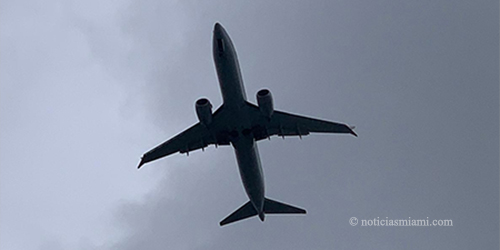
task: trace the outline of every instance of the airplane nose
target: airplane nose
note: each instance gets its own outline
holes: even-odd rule
[[[213,31],[216,37],[219,38],[223,37],[227,37],[227,34],[224,28],[221,24],[217,22],[218,23],[215,23],[214,27],[214,31]]]
[[[217,21],[214,26],[214,32],[220,32],[221,28],[222,30],[222,25],[220,25]]]

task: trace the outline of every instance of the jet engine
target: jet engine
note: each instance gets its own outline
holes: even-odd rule
[[[212,121],[212,106],[209,100],[205,98],[201,98],[196,101],[195,106],[197,116],[201,124],[208,126]]]
[[[261,114],[270,119],[272,115],[274,110],[273,106],[273,102],[271,92],[267,89],[262,89],[258,91],[256,97]]]

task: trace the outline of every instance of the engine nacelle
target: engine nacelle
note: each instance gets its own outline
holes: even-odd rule
[[[209,100],[205,98],[201,98],[196,101],[195,106],[197,116],[201,124],[208,126],[212,121],[212,106]]]
[[[272,115],[274,110],[273,106],[273,102],[271,92],[267,89],[262,89],[258,91],[256,96],[260,112],[266,117],[270,119]]]

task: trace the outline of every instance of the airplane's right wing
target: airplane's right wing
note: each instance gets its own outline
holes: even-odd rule
[[[312,132],[325,133],[347,133],[356,136],[358,135],[352,130],[353,128],[345,124],[328,121],[297,115],[275,110],[269,120],[260,113],[259,107],[248,102],[248,106],[252,115],[252,131],[256,140],[267,138],[273,135],[284,136],[300,136],[307,135]]]

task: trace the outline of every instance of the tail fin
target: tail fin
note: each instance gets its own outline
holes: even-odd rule
[[[263,212],[266,214],[306,214],[306,210],[299,208],[283,203],[266,198],[265,197]],[[255,209],[252,203],[249,201],[243,205],[235,211],[220,222],[220,226],[222,226],[241,220],[257,215],[259,213]],[[262,215],[261,219],[263,222],[263,214]]]
[[[267,214],[306,214],[306,210],[299,208],[283,203],[266,198],[265,197],[264,206],[264,213]]]
[[[257,212],[253,206],[253,204],[249,201],[243,205],[234,212],[228,216],[223,220],[220,222],[220,226],[221,226],[234,222],[248,218],[257,215]]]

